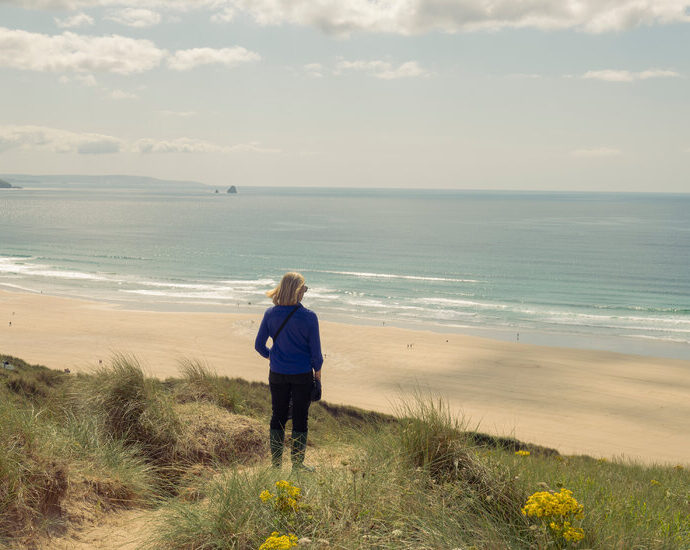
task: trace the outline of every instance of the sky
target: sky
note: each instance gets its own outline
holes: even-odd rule
[[[214,186],[310,186],[532,190],[690,192],[690,0],[0,0],[0,174],[126,174],[198,181]]]

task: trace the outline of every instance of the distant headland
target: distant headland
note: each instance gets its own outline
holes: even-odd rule
[[[0,189],[21,189],[21,187],[15,186],[8,182],[4,180],[0,179]]]
[[[197,190],[201,191],[210,188],[205,184],[197,181],[175,180],[166,180],[142,176],[118,175],[39,175],[17,174],[0,174],[0,188],[17,188],[17,184],[38,189],[85,189],[138,190],[159,190],[174,191]],[[14,183],[9,184],[8,180]]]

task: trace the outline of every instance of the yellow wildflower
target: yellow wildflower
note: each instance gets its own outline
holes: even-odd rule
[[[584,530],[581,528],[576,528],[571,526],[569,522],[564,523],[563,536],[564,539],[569,542],[578,542],[584,538]]]
[[[264,490],[260,495],[261,500],[265,503],[271,503],[274,509],[281,514],[291,514],[299,511],[300,505],[300,501],[302,497],[301,489],[293,485],[288,481],[281,480],[276,483],[276,494],[272,494],[269,490]]]
[[[296,546],[298,542],[298,537],[293,534],[281,535],[277,532],[273,532],[259,548],[259,550],[288,550]]]
[[[578,542],[584,538],[584,532],[581,528],[572,526],[573,520],[582,519],[584,514],[584,508],[572,495],[572,491],[562,488],[559,493],[545,491],[537,492],[530,496],[521,511],[523,515],[536,518],[548,526],[551,534],[557,541]]]
[[[520,456],[527,457],[525,456],[530,456],[530,451],[522,450],[517,450],[519,451],[515,451],[515,455]]]

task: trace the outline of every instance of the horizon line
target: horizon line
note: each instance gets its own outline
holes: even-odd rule
[[[210,188],[220,188],[234,186],[239,189],[240,187],[258,189],[329,189],[352,190],[429,191],[459,191],[484,193],[488,192],[503,193],[558,193],[562,194],[569,193],[592,194],[635,194],[658,195],[690,195],[690,191],[647,191],[633,190],[629,191],[613,190],[604,190],[551,189],[529,188],[516,189],[506,188],[495,188],[487,189],[467,187],[436,187],[432,188],[418,187],[397,187],[363,186],[359,185],[347,186],[307,185],[276,185],[232,184],[220,186],[191,179],[170,179],[153,176],[115,173],[98,174],[50,173],[41,174],[19,173],[0,173],[0,177],[72,177],[89,178],[120,177],[150,179],[163,182],[192,183],[206,186]]]

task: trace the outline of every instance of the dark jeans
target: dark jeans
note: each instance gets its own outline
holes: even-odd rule
[[[311,391],[313,383],[313,376],[312,372],[302,374],[290,375],[276,373],[270,370],[269,377],[269,383],[272,401],[272,416],[270,424],[270,429],[284,430],[288,417],[290,399],[292,398],[293,407],[292,418],[293,432],[308,432],[308,412],[311,401]]]

